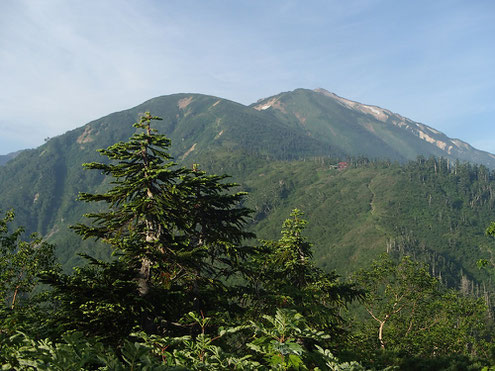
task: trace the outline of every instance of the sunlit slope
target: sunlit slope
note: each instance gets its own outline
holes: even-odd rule
[[[243,182],[251,193],[248,204],[255,210],[258,223],[255,228],[261,238],[276,238],[281,224],[292,208],[297,207],[305,212],[309,221],[307,235],[315,245],[315,258],[320,265],[328,269],[335,269],[342,273],[351,271],[368,263],[382,252],[388,251],[400,255],[411,255],[430,264],[437,275],[450,285],[458,285],[462,276],[466,279],[480,278],[484,274],[475,266],[478,258],[490,258],[493,244],[483,233],[490,220],[495,220],[495,177],[486,168],[463,165],[456,169],[447,169],[447,161],[421,160],[405,166],[379,164],[375,165],[361,165],[340,171],[328,165],[304,162],[270,164],[254,173]]]
[[[414,121],[380,107],[358,103],[338,96],[323,89],[310,90],[304,89],[298,89],[291,92],[282,93],[278,95],[264,99],[251,106],[257,110],[269,113],[293,127],[305,130],[308,136],[316,138],[353,156],[364,156],[372,158],[384,158],[401,161],[414,159],[419,155],[431,156],[429,155],[480,163],[495,169],[495,155],[475,149],[461,140],[449,138],[444,134],[426,125]]]
[[[302,209],[310,222],[307,230],[308,236],[315,244],[315,258],[322,267],[345,272],[364,265],[384,251],[412,254],[430,263],[443,280],[454,286],[463,275],[473,280],[481,275],[474,265],[479,257],[489,258],[490,241],[482,233],[489,221],[495,220],[493,175],[486,168],[467,165],[454,166],[455,161],[422,160],[406,165],[380,163],[372,164],[362,160],[346,160],[351,154],[405,161],[425,149],[426,154],[442,154],[441,148],[418,136],[409,120],[410,130],[390,122],[396,118],[391,114],[385,122],[363,111],[367,109],[326,92],[300,89],[268,99],[250,107],[216,97],[194,94],[179,94],[155,98],[131,109],[109,115],[52,139],[37,149],[24,151],[0,169],[0,210],[15,208],[17,215],[17,223],[26,226],[28,232],[37,231],[58,245],[58,253],[66,267],[78,263],[77,251],[105,257],[109,252],[91,242],[83,243],[67,227],[81,220],[81,214],[104,206],[86,204],[76,201],[77,193],[103,191],[110,181],[94,171],[84,171],[81,163],[103,160],[95,150],[129,138],[136,130],[130,125],[147,110],[164,119],[156,123],[157,129],[172,139],[171,151],[177,162],[189,166],[196,162],[210,172],[230,174],[249,193],[245,204],[254,210],[252,227],[260,238],[277,238],[282,222],[294,207]],[[339,171],[335,166],[340,159],[349,161],[349,167]],[[436,139],[454,145],[438,133]]]
[[[60,244],[64,244],[68,237],[71,241],[70,245],[60,249],[68,262],[80,243],[75,236],[71,236],[67,231],[67,226],[78,221],[83,213],[88,210],[88,206],[76,201],[77,193],[104,189],[107,183],[101,175],[83,170],[82,163],[102,160],[95,150],[107,147],[118,141],[126,141],[135,131],[131,124],[137,121],[140,114],[149,111],[164,119],[155,123],[157,129],[172,139],[171,151],[177,161],[189,165],[194,162],[207,163],[208,153],[214,153],[227,160],[237,158],[241,168],[246,166],[247,159],[254,156],[260,159],[289,159],[315,156],[342,155],[333,151],[329,146],[305,135],[302,130],[289,127],[267,115],[237,103],[214,97],[194,94],[178,94],[153,99],[131,109],[109,115],[52,139],[37,149],[24,151],[16,158],[0,168],[0,210],[14,208],[17,215],[17,223],[25,226],[28,232],[36,231]],[[257,166],[255,161],[248,166]],[[221,172],[221,168],[213,167]]]

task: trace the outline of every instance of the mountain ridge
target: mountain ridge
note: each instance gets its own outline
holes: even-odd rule
[[[19,150],[17,151],[8,153],[4,155],[0,155],[0,166],[4,165],[5,164],[9,161],[13,159],[23,151],[24,150]]]
[[[445,134],[427,125],[409,119],[401,115],[375,105],[369,105],[347,99],[321,88],[312,90],[304,89],[297,89],[291,92],[285,92],[271,97],[265,98],[250,106],[260,111],[277,110],[279,116],[286,116],[294,115],[301,124],[307,127],[310,119],[296,110],[305,110],[294,103],[294,95],[306,95],[308,100],[312,94],[329,98],[324,102],[313,103],[313,112],[318,112],[320,117],[312,117],[313,128],[320,136],[325,136],[327,131],[332,131],[335,137],[342,136],[338,140],[350,145],[352,155],[363,155],[368,157],[389,158],[401,160],[411,160],[420,155],[431,155],[483,164],[491,168],[495,168],[495,155],[488,152],[476,149],[469,144],[457,138],[450,138]],[[385,155],[374,149],[362,147],[358,142],[362,141],[366,137],[383,147],[391,147]],[[351,144],[347,140],[360,130],[362,135]],[[355,127],[351,130],[342,126],[341,122]],[[353,116],[351,120],[343,119],[338,115]],[[325,104],[329,107],[333,106],[330,110],[320,109]],[[364,153],[352,149],[352,147],[361,148]],[[325,116],[325,120],[321,120],[321,116]]]
[[[75,200],[79,192],[98,192],[106,190],[110,180],[95,172],[84,171],[81,164],[85,162],[102,161],[96,150],[127,139],[138,130],[131,125],[146,110],[164,119],[154,123],[155,128],[172,139],[171,153],[180,165],[189,167],[196,163],[210,173],[227,173],[249,193],[245,204],[254,210],[252,227],[262,237],[277,237],[280,225],[294,206],[307,212],[313,239],[320,246],[314,254],[328,270],[342,268],[333,261],[351,261],[358,266],[383,251],[388,240],[395,237],[395,225],[402,230],[408,226],[424,227],[423,215],[428,215],[428,219],[437,232],[423,235],[424,244],[438,235],[439,239],[431,246],[442,253],[442,246],[452,246],[459,239],[457,250],[449,253],[448,262],[469,250],[469,240],[483,244],[483,221],[495,220],[491,206],[495,201],[495,183],[484,167],[477,167],[459,181],[454,173],[445,179],[445,189],[431,190],[435,182],[423,183],[440,169],[458,167],[451,157],[438,164],[433,163],[416,174],[392,162],[406,163],[424,149],[427,156],[442,153],[439,148],[388,122],[379,121],[372,115],[351,109],[331,97],[305,88],[265,99],[253,104],[263,108],[273,101],[267,109],[258,109],[214,96],[186,93],[156,97],[130,109],[110,114],[51,139],[38,148],[24,151],[0,168],[0,210],[16,209],[16,224],[25,226],[27,233],[38,232],[58,246],[58,254],[66,267],[78,264],[77,253],[90,253],[100,259],[109,251],[87,241],[83,243],[69,231],[68,226],[80,222],[82,214],[98,210],[98,205],[89,206]],[[452,220],[474,212],[469,207],[480,200],[484,200],[470,224],[460,233]],[[366,168],[368,161],[359,157],[361,148],[370,151],[368,157],[386,159],[385,163]],[[415,179],[414,187],[405,193],[417,192],[415,198],[407,200],[408,208],[402,193],[411,183]],[[463,268],[475,276],[474,260],[478,253],[468,253],[474,256]],[[351,168],[340,171],[336,165],[340,161],[348,161]],[[470,186],[477,175],[490,181]],[[446,208],[438,216],[430,205]],[[460,241],[457,234],[466,236]],[[415,207],[414,216],[408,215]]]
[[[470,149],[474,149],[487,154],[495,160],[495,155],[487,151],[480,150],[475,148],[468,143],[458,138],[450,138],[445,134],[425,124],[418,122],[416,122],[399,114],[375,105],[369,105],[347,99],[339,96],[322,88],[318,88],[313,90],[314,91],[334,98],[344,103],[344,104],[353,106],[357,105],[361,107],[368,108],[373,116],[382,120],[385,113],[390,116],[394,116],[398,117],[404,121],[416,124],[420,129],[427,130],[437,135],[441,135],[446,138],[455,146],[459,148]],[[418,130],[418,136],[422,139],[430,143],[435,143],[436,146],[445,151],[447,144],[444,142],[436,141],[423,132]],[[452,148],[453,146],[448,147]]]
[[[495,155],[486,151],[476,149],[468,143],[458,138],[450,138],[445,134],[427,125],[415,121],[376,105],[369,105],[348,99],[322,88],[311,89],[297,89],[261,99],[249,106],[230,100],[209,95],[190,93],[180,93],[152,98],[131,109],[147,106],[152,110],[158,101],[177,98],[177,108],[185,115],[199,113],[189,108],[192,101],[207,99],[211,100],[210,110],[221,102],[236,107],[245,112],[251,108],[263,114],[257,119],[264,121],[264,125],[275,125],[278,130],[287,132],[302,131],[310,138],[313,146],[321,149],[305,152],[302,145],[298,147],[303,156],[316,155],[361,156],[395,160],[402,162],[414,159],[418,156],[434,156],[482,164],[495,169]],[[304,115],[296,110],[293,112],[281,102],[288,96],[292,96],[294,101],[301,98],[297,96],[315,94],[329,99],[325,102],[309,102],[303,110],[309,111],[313,110],[326,117],[322,121],[321,117],[311,118],[311,114]],[[19,152],[0,156],[0,166],[15,157]],[[237,118],[231,116],[224,118],[235,123]],[[195,143],[190,143],[189,147],[182,150],[185,154]],[[159,109],[170,121],[175,119]],[[279,111],[274,115],[266,115],[269,111]],[[107,115],[85,125],[103,120]],[[218,130],[217,135],[223,135],[226,131]],[[253,145],[260,143],[259,138],[253,141]],[[326,104],[331,109],[320,109]],[[342,126],[353,126],[350,131]],[[121,114],[130,110],[112,113]],[[398,129],[393,133],[393,125]],[[335,138],[330,137],[335,134]],[[169,104],[168,109],[172,108]]]

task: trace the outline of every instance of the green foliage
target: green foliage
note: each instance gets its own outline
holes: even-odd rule
[[[351,285],[340,282],[338,276],[334,273],[326,273],[316,266],[312,259],[312,246],[303,235],[304,226],[307,222],[302,217],[303,213],[295,208],[283,225],[281,239],[277,241],[262,241],[261,254],[254,259],[253,265],[258,268],[253,270],[254,274],[250,279],[256,293],[254,299],[257,307],[263,311],[270,312],[276,307],[292,308],[305,316],[311,324],[322,327],[335,334],[343,330],[337,326],[342,322],[339,312],[351,300],[359,298],[361,293]]]
[[[91,187],[80,198],[89,203],[83,208],[71,208],[72,202],[54,198],[67,185],[56,178],[67,170],[63,147],[71,147],[61,139],[48,142],[45,148],[48,181],[32,180],[40,195],[25,193],[41,214],[38,227],[45,232],[63,215],[54,213],[60,205],[73,213],[86,209],[90,222],[73,228],[84,238],[95,238],[109,245],[115,256],[107,260],[81,254],[87,264],[67,274],[58,270],[53,261],[53,247],[34,236],[28,243],[20,240],[22,229],[8,232],[13,216],[10,212],[0,221],[1,273],[0,292],[4,301],[0,325],[0,360],[6,369],[181,369],[204,370],[242,369],[251,370],[363,370],[357,359],[372,368],[426,369],[479,368],[492,363],[494,351],[483,302],[468,295],[479,290],[469,273],[480,253],[472,253],[464,242],[477,240],[476,228],[493,210],[492,186],[495,176],[482,167],[421,159],[406,166],[360,159],[349,160],[349,167],[338,169],[334,160],[319,158],[298,162],[271,162],[264,143],[251,152],[233,150],[233,135],[205,127],[201,134],[210,140],[221,140],[224,152],[195,151],[197,122],[185,120],[193,111],[209,107],[206,117],[212,120],[220,105],[203,97],[191,105],[192,100],[181,100],[168,125],[173,127],[180,120],[191,125],[175,129],[182,135],[183,159],[201,157],[209,161],[207,166],[233,169],[260,198],[247,198],[222,176],[208,175],[195,165],[191,168],[176,166],[169,153],[170,139],[155,132],[150,123],[158,118],[146,113],[136,125],[131,138],[100,151],[106,159],[84,165],[100,174],[74,178]],[[245,226],[252,206],[258,224],[254,228],[272,236],[293,205],[310,210],[312,221],[307,227],[302,212],[295,208],[283,224],[281,237],[252,248],[242,246],[243,239],[255,236]],[[354,267],[387,248],[391,253],[355,275],[355,285],[343,282],[329,269],[350,261]],[[81,147],[92,147],[93,130],[112,138],[111,123],[104,121],[82,132],[71,133],[71,141]],[[357,321],[351,326],[342,314],[352,299],[361,299],[363,305],[353,302]],[[300,130],[295,121],[281,142],[294,143]],[[50,289],[30,300],[40,278]],[[430,268],[407,256],[396,263],[389,256],[400,257],[410,254],[431,264]],[[457,286],[460,277],[462,294],[444,288],[441,281]],[[242,143],[249,147],[259,136],[243,138]],[[463,272],[456,261],[467,255]],[[70,156],[77,157],[78,150],[71,150]],[[280,158],[291,157],[282,151]],[[320,246],[315,250],[309,240]],[[257,119],[265,113],[253,113]],[[315,260],[327,270],[315,266]]]
[[[418,358],[433,360],[443,356],[446,360],[450,356],[459,355],[475,358],[481,354],[489,352],[483,339],[487,335],[486,318],[486,306],[482,300],[464,296],[455,291],[442,288],[438,281],[429,274],[427,268],[422,264],[405,257],[397,264],[384,254],[369,270],[362,270],[355,275],[355,280],[366,292],[364,306],[371,319],[363,323],[360,336],[362,355],[363,359],[379,359],[386,364],[392,362],[397,364],[408,359]]]
[[[303,151],[305,132],[297,132],[298,120],[289,125],[287,137],[294,145],[288,158],[282,152],[289,143],[278,139],[276,126],[262,129],[263,116],[273,117],[271,110],[260,112],[229,102],[222,101],[213,107],[219,99],[193,95],[179,95],[156,99],[132,110],[109,116],[49,141],[37,150],[23,152],[19,157],[0,169],[0,208],[16,208],[16,223],[25,225],[28,232],[37,231],[58,245],[57,253],[67,273],[73,266],[85,263],[76,253],[85,253],[100,259],[108,258],[109,250],[91,240],[82,241],[67,229],[68,225],[82,223],[81,214],[103,211],[98,203],[78,203],[74,200],[79,192],[104,193],[110,188],[109,179],[97,171],[83,172],[80,162],[105,161],[97,158],[95,150],[126,139],[139,129],[120,124],[136,118],[139,112],[152,109],[166,119],[153,124],[174,139],[170,151],[180,163],[189,166],[197,161],[211,173],[229,172],[250,194],[242,204],[254,210],[255,223],[250,230],[267,239],[278,239],[279,226],[294,207],[304,211],[309,223],[305,233],[315,246],[313,253],[319,267],[329,272],[335,270],[341,275],[366,265],[389,245],[398,254],[414,256],[430,265],[438,277],[451,287],[458,287],[463,276],[470,281],[470,291],[483,291],[481,281],[487,278],[485,271],[478,271],[476,264],[477,260],[491,258],[489,245],[483,235],[486,220],[495,220],[493,204],[493,174],[485,167],[458,163],[448,160],[421,158],[404,166],[383,162],[348,159],[350,166],[341,172],[334,168],[340,155],[334,152],[329,159],[328,154],[310,146],[308,152]],[[186,108],[180,108],[178,102],[191,97],[191,102]],[[251,141],[259,144],[251,150],[247,146]],[[183,156],[196,143],[194,150]],[[309,92],[299,92],[303,98]]]
[[[261,365],[257,362],[251,359],[251,355],[236,355],[227,351],[226,346],[222,347],[222,339],[250,327],[245,325],[229,328],[220,328],[217,335],[209,335],[207,328],[212,318],[200,316],[193,312],[189,312],[182,320],[186,323],[194,326],[198,326],[201,331],[194,336],[188,335],[177,337],[167,337],[156,335],[148,335],[142,332],[133,335],[153,349],[153,353],[165,364],[171,367],[185,367],[191,370],[223,370],[230,369],[253,370],[259,369]]]
[[[23,334],[16,335],[11,340],[17,344],[11,348],[11,359],[3,364],[3,370],[24,370],[28,369],[45,370],[58,370],[62,371],[73,370],[157,370],[185,369],[183,368],[169,368],[152,354],[151,348],[142,343],[126,341],[118,354],[113,350],[96,341],[86,337],[77,332],[63,334],[60,342],[54,342],[47,339],[35,340]]]
[[[108,269],[101,271],[106,280],[89,278],[89,283],[83,282],[83,287],[116,287],[114,294],[106,298],[96,290],[80,290],[81,284],[67,279],[51,279],[59,291],[65,291],[64,297],[71,299],[74,289],[86,293],[79,301],[61,300],[77,308],[76,313],[81,313],[80,322],[86,326],[90,323],[104,331],[108,328],[106,315],[122,315],[124,324],[115,334],[118,339],[121,330],[126,332],[135,321],[136,315],[140,310],[140,324],[150,331],[159,327],[182,334],[182,327],[173,325],[187,310],[205,311],[221,311],[230,306],[233,298],[238,294],[235,288],[225,285],[225,280],[238,271],[242,261],[253,252],[240,244],[243,239],[254,235],[244,229],[250,210],[240,206],[244,193],[231,191],[237,185],[224,182],[226,176],[208,175],[195,164],[191,169],[176,166],[167,151],[171,141],[150,126],[151,121],[160,119],[147,114],[134,126],[141,131],[133,135],[128,142],[120,142],[99,153],[109,158],[109,163],[89,163],[84,166],[112,177],[111,188],[103,193],[81,193],[80,198],[87,202],[103,202],[109,210],[86,214],[91,221],[91,225],[79,224],[72,228],[84,238],[98,238],[110,245],[126,268],[128,277],[109,282],[108,277],[115,278]],[[89,271],[77,271],[74,277],[86,281]],[[122,305],[129,302],[142,304]],[[120,263],[116,263],[109,268],[113,269]],[[153,314],[148,310],[151,304]],[[93,321],[84,320],[89,316]]]
[[[4,369],[17,369],[19,370],[32,368],[38,370],[88,370],[91,365],[95,366],[98,362],[96,355],[98,351],[96,345],[88,342],[79,334],[64,335],[62,343],[55,344],[48,340],[34,340],[23,334],[17,334],[12,340],[17,343],[17,347],[12,350],[12,360],[8,363],[3,364]]]
[[[123,260],[114,260],[109,263],[86,256],[89,263],[82,267],[75,267],[70,275],[54,271],[47,272],[42,275],[42,281],[51,287],[49,294],[49,299],[54,308],[47,320],[49,327],[61,333],[71,330],[79,331],[85,335],[94,337],[100,341],[114,345],[120,344],[131,331],[133,327],[140,323],[140,318],[151,310],[149,304],[136,294],[137,290],[137,285],[134,279],[136,263]]]
[[[250,195],[248,206],[261,213],[254,217],[261,219],[254,230],[259,235],[275,238],[280,225],[292,208],[297,207],[304,211],[309,222],[305,234],[314,244],[313,254],[318,266],[327,271],[335,270],[342,275],[365,266],[377,256],[387,250],[397,258],[408,255],[428,264],[434,276],[450,287],[460,287],[463,281],[470,283],[464,287],[472,294],[484,293],[483,280],[487,291],[491,291],[487,273],[478,269],[476,263],[480,258],[490,260],[492,256],[491,247],[483,233],[487,221],[495,218],[493,205],[495,192],[494,174],[483,167],[466,164],[455,164],[444,159],[420,159],[405,166],[374,162],[362,163],[341,171],[331,168],[331,163],[312,161],[264,167],[243,182]]]
[[[14,211],[8,211],[0,221],[0,345],[0,364],[14,359],[11,350],[15,348],[15,342],[11,341],[10,337],[18,331],[43,332],[43,327],[40,312],[40,295],[34,291],[40,291],[38,275],[47,270],[57,268],[53,251],[55,246],[46,243],[38,235],[32,235],[28,241],[22,240],[23,228],[18,228],[11,232],[9,227],[14,219]]]
[[[9,224],[14,218],[14,212],[10,211],[6,213],[4,218],[0,220],[0,302],[2,306],[7,305],[13,310],[23,298],[32,291],[38,282],[37,274],[43,271],[54,268],[55,258],[53,252],[54,246],[46,243],[38,235],[32,235],[30,241],[22,241],[20,238],[24,230],[19,228],[9,234]]]
[[[277,243],[265,242],[266,246],[272,244],[276,246],[271,247],[274,251],[273,255],[274,267],[278,271],[272,272],[274,276],[281,276],[287,282],[291,282],[292,285],[298,288],[302,288],[308,285],[312,271],[316,269],[312,264],[312,245],[303,238],[302,232],[307,221],[301,218],[303,214],[300,210],[296,209],[292,211],[289,219],[284,222],[282,230],[282,237]]]
[[[233,328],[220,329],[218,336],[212,337],[207,334],[206,328],[210,319],[190,313],[183,320],[191,320],[201,328],[201,332],[195,336],[169,337],[148,334],[141,332],[132,334],[133,340],[126,340],[117,351],[79,332],[65,333],[57,343],[47,339],[35,340],[21,332],[9,339],[8,358],[3,361],[3,369],[10,370],[38,369],[43,370],[168,370],[310,370],[365,370],[356,362],[341,362],[328,350],[317,345],[311,350],[297,342],[303,339],[321,340],[325,338],[324,334],[308,328],[301,316],[293,311],[279,310],[275,317],[265,316],[266,324],[243,325]],[[230,353],[223,347],[213,344],[222,338],[246,330],[252,331],[253,340],[246,344],[248,349],[254,350],[254,354],[241,355]],[[242,348],[242,352],[247,352],[247,348]]]
[[[255,339],[251,342],[247,344],[249,348],[262,355],[265,360],[272,369],[284,370],[293,369],[307,369],[311,363],[321,361],[321,360],[310,359],[316,355],[310,353],[302,344],[302,339],[321,340],[329,338],[329,335],[315,331],[307,327],[303,316],[293,310],[278,309],[275,316],[262,316],[268,325],[252,323],[255,327]]]
[[[486,231],[486,235],[491,236],[495,236],[495,222],[491,222],[489,226],[487,227]]]
[[[116,160],[117,164],[93,163],[85,164],[86,168],[100,171],[113,177],[112,188],[103,194],[81,193],[80,199],[87,202],[103,202],[109,205],[109,211],[87,214],[92,221],[91,225],[78,224],[73,228],[85,238],[93,237],[102,239],[126,257],[141,260],[141,265],[137,279],[141,296],[147,294],[152,283],[170,288],[174,285],[184,286],[193,285],[209,285],[213,277],[227,276],[244,250],[237,245],[241,240],[253,236],[242,228],[249,214],[249,209],[237,207],[244,194],[229,192],[235,184],[221,182],[226,176],[211,176],[195,167],[191,169],[177,168],[166,151],[171,141],[150,127],[150,121],[160,119],[147,114],[134,126],[146,131],[133,135],[127,143],[121,142],[99,152],[111,160]]]
[[[145,131],[134,134],[128,142],[120,142],[100,152],[112,161],[108,163],[92,163],[84,165],[90,169],[96,169],[112,177],[111,188],[105,192],[96,194],[82,193],[81,199],[88,202],[103,202],[109,208],[87,215],[92,221],[91,225],[79,224],[73,228],[83,237],[101,239],[112,247],[115,258],[109,262],[83,255],[90,263],[83,267],[76,267],[70,275],[53,270],[43,274],[43,282],[51,286],[49,301],[54,308],[48,322],[56,333],[75,330],[113,346],[121,345],[134,326],[139,325],[149,332],[183,334],[188,330],[176,322],[187,309],[221,313],[232,305],[239,307],[234,301],[239,290],[224,281],[238,271],[242,262],[252,251],[240,245],[241,239],[254,236],[243,228],[250,211],[239,205],[245,193],[231,193],[234,184],[224,182],[225,176],[208,175],[195,166],[191,169],[175,166],[167,152],[170,140],[150,127],[150,122],[159,118],[146,114],[135,127]]]
[[[309,339],[312,344],[326,340],[329,336],[322,331],[318,331],[308,326],[303,316],[293,310],[283,309],[278,309],[275,316],[263,315],[263,321],[227,328],[220,328],[217,335],[213,336],[207,334],[207,328],[211,318],[199,316],[192,312],[185,316],[184,321],[191,321],[200,327],[200,331],[195,337],[185,336],[172,338],[140,333],[134,335],[143,340],[146,345],[154,348],[154,353],[161,358],[164,363],[170,366],[183,366],[193,370],[225,370],[229,369],[252,370],[317,370],[321,369],[350,370],[365,370],[356,362],[341,362],[328,350],[323,348],[317,344],[309,348],[305,344]],[[236,353],[227,352],[236,349],[227,346],[224,338],[246,331],[251,335],[244,347],[238,344]]]

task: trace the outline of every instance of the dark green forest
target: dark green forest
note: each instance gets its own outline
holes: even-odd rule
[[[78,206],[68,208],[74,214],[83,211],[86,218],[77,217],[66,243],[83,247],[65,252],[35,234],[27,237],[14,216],[27,210],[6,211],[0,222],[0,293],[3,303],[0,312],[0,360],[4,369],[91,370],[244,370],[442,370],[488,370],[495,362],[493,337],[492,278],[493,225],[485,232],[493,218],[495,174],[486,167],[425,157],[405,164],[354,158],[338,159],[316,156],[297,161],[267,161],[243,152],[203,154],[201,165],[177,165],[170,154],[171,140],[155,131],[160,118],[145,114],[129,133],[130,138],[100,150],[85,166],[79,187],[100,178],[97,189],[80,189]],[[44,155],[54,171],[66,171],[54,152],[59,147],[47,147]],[[33,218],[27,228],[48,235],[49,221]],[[56,174],[42,173],[49,189],[63,191]],[[212,173],[212,167],[235,175],[236,185],[229,177]],[[67,256],[78,250],[78,266]],[[39,214],[56,219],[49,209]],[[39,207],[54,207],[54,203],[42,202]]]

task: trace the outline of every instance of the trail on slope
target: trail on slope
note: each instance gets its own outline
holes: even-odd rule
[[[375,216],[376,207],[374,202],[375,200],[376,195],[374,191],[371,189],[371,185],[374,179],[373,177],[367,185],[367,187],[371,194],[370,203],[370,211],[371,215]]]

